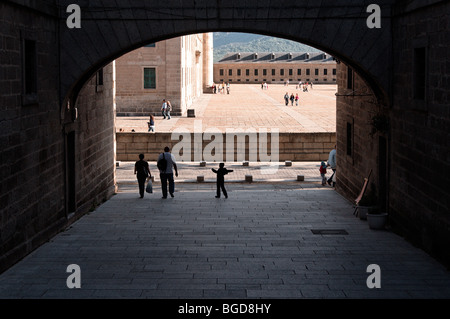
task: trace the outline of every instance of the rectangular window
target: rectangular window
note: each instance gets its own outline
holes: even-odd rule
[[[327,69],[324,69],[323,72],[324,75],[327,75],[328,71],[327,73]]]
[[[249,76],[250,74],[249,69],[246,69],[246,76]]]
[[[156,69],[154,68],[144,68],[144,89],[156,89]]]
[[[263,76],[267,76],[267,69],[263,69]]]
[[[237,71],[237,75],[240,76],[241,76],[241,69],[238,69]]]
[[[230,77],[231,75],[232,77],[232,72],[233,74],[232,69],[229,69],[229,73],[228,71]]]
[[[275,69],[272,69],[272,76],[276,75],[275,74]]]
[[[289,69],[289,75],[292,76],[293,74],[293,69]]]
[[[426,50],[424,46],[420,48],[414,48],[414,58],[413,75],[414,83],[413,81],[414,93],[414,99],[421,100],[425,100],[426,92]]]
[[[306,75],[310,75],[310,69],[306,69]]]
[[[353,70],[349,67],[347,67],[347,89],[353,89]]]
[[[315,69],[315,75],[319,75],[319,69]]]
[[[284,76],[284,69],[280,69],[280,75],[283,76]]]
[[[348,156],[352,156],[352,124],[348,122],[347,123],[347,133],[346,148],[346,152]]]
[[[220,76],[223,76],[224,75],[224,71],[225,70],[221,69],[219,71]]]
[[[301,75],[301,69],[297,69],[297,75]]]
[[[336,75],[336,71],[337,73],[336,68],[333,68],[333,70],[332,74],[335,75]]]
[[[257,76],[258,76],[258,69],[255,69],[254,71],[254,75]]]
[[[24,40],[24,92],[26,95],[35,94],[37,93],[37,60],[36,41],[32,40]]]

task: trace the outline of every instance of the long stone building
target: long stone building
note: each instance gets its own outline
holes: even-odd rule
[[[450,189],[447,184],[450,179],[450,164],[449,160],[450,94],[448,53],[450,49],[449,2],[442,0],[380,0],[379,28],[367,23],[370,0],[319,3],[294,1],[264,2],[253,0],[234,2],[232,7],[228,2],[142,2],[118,0],[113,3],[81,1],[78,18],[67,11],[73,0],[25,1],[21,0],[0,1],[0,157],[0,271],[5,270],[115,193],[115,77],[113,60],[147,44],[180,36],[220,30],[266,34],[301,42],[332,54],[337,60],[337,191],[352,201],[358,195],[364,179],[372,169],[369,192],[374,194],[378,203],[388,212],[391,228],[443,262],[450,265]],[[70,19],[79,20],[79,28],[70,23]]]
[[[115,62],[116,72],[116,109],[117,115],[138,115],[160,114],[162,99],[170,100],[173,109],[171,115],[184,115],[188,107],[192,104],[194,99],[202,94],[207,86],[211,86],[213,79],[213,35],[208,33],[183,36],[150,44],[119,57]]]
[[[321,84],[335,84],[337,80],[336,63],[333,57],[326,53],[312,53],[304,52],[300,53],[296,52],[292,53],[274,53],[261,52],[257,53],[230,53],[214,64],[214,83],[228,82],[233,83],[284,83],[288,81],[293,84],[301,82],[305,82]]]

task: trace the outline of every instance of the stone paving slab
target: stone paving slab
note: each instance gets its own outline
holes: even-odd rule
[[[162,199],[159,190],[140,199],[135,185],[120,184],[119,193],[0,275],[0,299],[146,299],[254,299],[350,299],[409,299],[450,298],[450,272],[423,251],[413,246],[389,230],[371,230],[365,222],[354,216],[352,205],[331,188],[311,183],[259,183],[253,184],[229,183],[229,199],[215,199],[215,184],[178,183],[174,198]],[[81,289],[68,289],[66,266],[77,263],[81,269]],[[378,264],[381,269],[381,288],[368,289],[366,282],[369,275],[366,271],[368,264]],[[345,229],[349,235],[314,235],[311,229]]]
[[[336,99],[337,85],[332,84],[326,85],[314,85],[314,89],[304,92],[293,85],[274,84],[267,90],[261,90],[260,85],[254,84],[233,84],[231,94],[204,94],[196,99],[190,108],[195,109],[195,117],[190,118],[186,116],[175,116],[168,120],[159,115],[155,116],[155,131],[160,132],[172,132],[176,129],[184,128],[190,131],[194,131],[194,125],[202,130],[212,130],[225,132],[227,128],[247,130],[249,128],[262,129],[277,129],[281,132],[336,132]],[[121,117],[116,117],[116,131],[123,130],[127,132],[147,132],[148,117]],[[283,97],[286,92],[294,94],[298,93],[300,98],[299,105],[285,106]]]

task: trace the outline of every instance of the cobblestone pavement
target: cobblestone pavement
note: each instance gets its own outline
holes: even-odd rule
[[[450,298],[450,272],[423,251],[416,248],[389,230],[374,230],[369,228],[367,222],[354,216],[352,205],[330,187],[323,187],[316,182],[252,183],[227,183],[229,199],[216,199],[214,183],[176,183],[175,198],[161,199],[161,188],[156,182],[153,194],[146,194],[143,200],[139,198],[136,185],[129,182],[128,175],[123,180],[119,178],[119,193],[32,253],[0,276],[0,298],[114,299],[118,298],[135,299],[259,299],[349,299],[409,299]],[[70,264],[79,264],[81,272],[81,289],[68,289],[66,282],[69,275],[66,270]],[[379,264],[381,288],[368,289],[367,282],[369,275],[366,268],[372,264]],[[313,230],[327,229],[332,234],[314,234]]]

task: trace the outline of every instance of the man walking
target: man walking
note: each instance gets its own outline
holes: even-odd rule
[[[173,170],[175,170],[175,176],[178,177],[178,172],[176,162],[174,155],[170,153],[170,148],[165,146],[164,153],[160,154],[157,161],[157,166],[160,171],[160,175],[163,199],[167,199],[167,180],[169,183],[169,192],[172,198],[174,195],[174,191],[175,187],[174,180],[174,175]]]
[[[172,106],[169,100],[168,100],[166,104],[166,115],[168,120],[172,119],[171,118],[170,112],[172,111]]]
[[[327,181],[328,185],[330,185],[330,187],[332,182],[333,182],[333,184],[332,186],[335,187],[335,183],[333,180],[333,178],[336,172],[336,145],[335,145],[333,150],[330,151],[328,161],[327,166],[331,167],[333,173],[329,179]]]
[[[165,119],[166,119],[167,105],[167,103],[165,99],[163,99],[163,103],[161,107],[162,114],[164,118]]]

